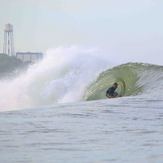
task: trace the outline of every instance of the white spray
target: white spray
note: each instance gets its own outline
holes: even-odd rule
[[[108,56],[100,54],[100,52],[95,49],[85,49],[73,46],[68,48],[60,48],[48,50],[43,60],[38,63],[31,66],[29,68],[25,73],[11,80],[0,81],[0,110],[8,110],[21,108],[32,107],[36,107],[44,105],[50,105],[54,104],[58,102],[73,102],[82,100],[83,95],[88,86],[92,81],[96,79],[97,75],[107,67],[109,66]]]

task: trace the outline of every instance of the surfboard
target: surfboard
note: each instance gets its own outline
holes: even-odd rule
[[[123,96],[119,95],[114,97],[110,96],[106,96],[110,99],[111,98],[119,98]]]

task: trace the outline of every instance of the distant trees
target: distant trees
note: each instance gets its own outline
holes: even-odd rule
[[[21,60],[16,58],[17,57],[11,56],[9,56],[5,54],[0,54],[0,78],[6,77],[10,77],[15,75],[22,70],[26,69],[27,68],[27,64],[24,64]]]

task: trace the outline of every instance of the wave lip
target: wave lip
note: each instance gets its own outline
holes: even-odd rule
[[[119,86],[117,90],[118,93],[123,96],[127,96],[151,93],[151,87],[154,92],[157,92],[158,97],[160,93],[157,86],[156,88],[156,82],[162,88],[163,88],[163,84],[161,84],[161,79],[163,79],[163,66],[154,65],[150,64],[138,63],[126,63],[107,70],[101,73],[97,79],[90,85],[84,95],[84,99],[87,100],[92,100],[105,99],[106,90],[115,82],[119,83]]]

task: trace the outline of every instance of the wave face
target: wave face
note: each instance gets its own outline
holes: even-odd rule
[[[116,81],[119,85],[117,91],[120,95],[124,96],[128,96],[141,94],[151,96],[154,98],[160,97],[161,95],[161,90],[163,87],[163,81],[162,83],[163,75],[163,66],[159,66],[155,65],[138,63],[127,63],[107,70],[101,73],[95,82],[92,83],[88,88],[84,96],[85,101],[86,100],[95,100],[102,99],[106,98],[105,95],[106,90]]]

